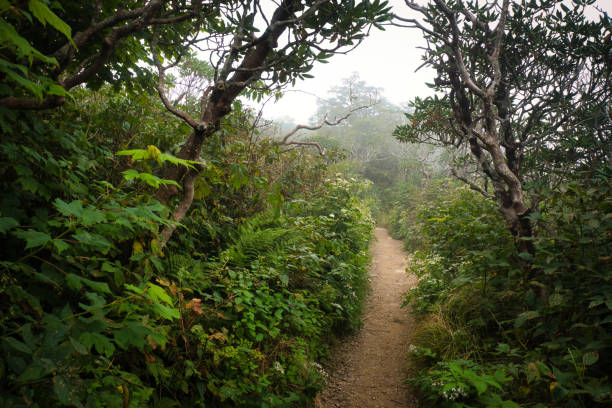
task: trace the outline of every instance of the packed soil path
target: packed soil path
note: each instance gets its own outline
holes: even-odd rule
[[[316,404],[317,408],[412,408],[416,407],[404,382],[406,378],[406,363],[411,334],[414,324],[407,310],[401,308],[405,292],[417,283],[414,276],[407,276],[405,271],[407,254],[403,251],[401,242],[391,238],[386,229],[376,227],[375,234],[376,239],[372,247],[373,260],[370,272],[372,276],[371,291],[363,316],[364,325],[358,333],[333,349],[333,357],[329,367],[330,375],[327,387],[319,397]]]

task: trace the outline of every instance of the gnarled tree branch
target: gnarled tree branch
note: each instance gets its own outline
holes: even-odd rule
[[[293,136],[300,130],[307,130],[311,131],[320,129],[324,126],[335,126],[341,123],[350,117],[354,113],[360,110],[372,107],[375,103],[374,101],[373,103],[352,108],[343,116],[334,120],[329,120],[326,114],[321,122],[316,125],[298,125],[284,136],[282,138],[279,143],[280,145],[295,146],[312,146],[316,147],[321,155],[325,155],[325,150],[318,142],[304,141],[290,141],[289,139]]]

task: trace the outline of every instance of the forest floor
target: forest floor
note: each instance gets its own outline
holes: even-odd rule
[[[404,382],[406,378],[406,367],[411,334],[415,324],[407,310],[401,308],[405,292],[416,284],[416,278],[405,273],[407,255],[403,250],[402,242],[392,239],[385,228],[376,228],[375,233],[376,239],[372,246],[371,291],[363,315],[364,324],[360,331],[332,349],[332,358],[327,368],[330,374],[326,389],[320,394],[316,402],[315,408],[415,408],[416,404]]]

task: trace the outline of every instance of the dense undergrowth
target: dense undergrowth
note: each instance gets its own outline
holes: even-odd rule
[[[539,210],[530,215],[537,228],[533,243],[536,249],[535,257],[517,253],[513,241],[494,202],[465,187],[456,187],[454,183],[433,184],[419,194],[406,196],[404,203],[389,213],[387,219],[396,238],[404,239],[408,248],[415,251],[408,269],[419,277],[419,285],[408,294],[407,302],[421,319],[410,349],[413,363],[413,375],[409,381],[427,407],[604,407],[612,403],[612,383],[609,370],[611,362],[612,288],[611,275],[612,232],[611,169],[607,168],[567,183],[554,192],[546,193]],[[520,265],[527,261],[541,273],[538,279],[526,281]]]
[[[176,161],[170,154],[189,129],[170,119],[155,98],[103,89],[99,92],[81,90],[73,104],[45,114],[3,112],[2,125],[5,135],[0,143],[1,177],[0,234],[2,253],[0,288],[0,407],[175,407],[206,406],[284,407],[307,405],[322,386],[326,375],[319,364],[333,335],[358,327],[360,306],[366,290],[367,247],[374,224],[357,196],[365,184],[329,173],[332,155],[322,158],[300,151],[282,152],[278,146],[266,140],[257,141],[247,113],[237,104],[219,133],[207,145],[192,208],[166,247],[160,247],[159,231],[170,224],[168,209],[154,198],[157,190],[163,183],[162,168]]]

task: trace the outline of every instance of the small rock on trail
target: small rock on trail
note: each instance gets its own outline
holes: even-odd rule
[[[416,278],[405,273],[407,255],[402,248],[402,243],[391,238],[384,228],[376,228],[375,233],[376,240],[372,248],[373,261],[370,272],[372,276],[372,289],[365,308],[363,318],[364,324],[360,331],[333,350],[333,356],[330,366],[330,377],[327,387],[318,397],[315,408],[415,408],[416,404],[404,382],[406,377],[406,362],[411,333],[414,327],[414,323],[407,310],[401,308],[405,292],[416,284]]]

